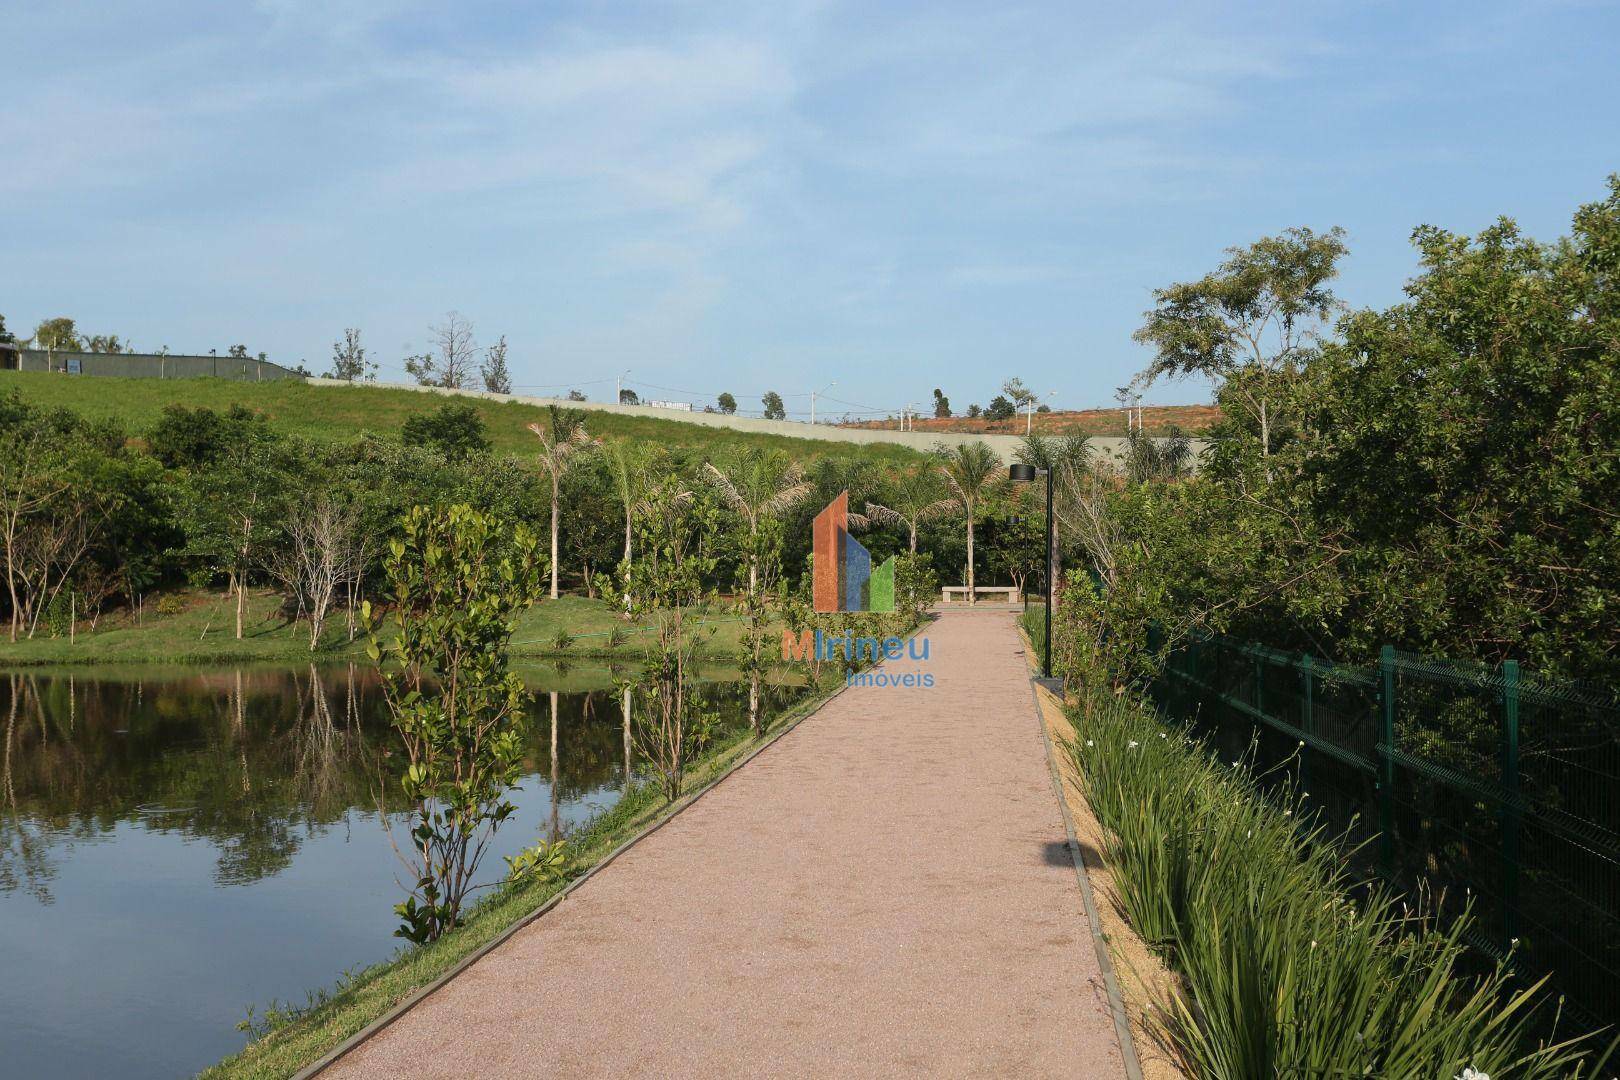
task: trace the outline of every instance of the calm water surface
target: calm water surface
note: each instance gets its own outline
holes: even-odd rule
[[[169,1078],[189,1075],[244,1045],[236,1026],[250,1005],[303,1000],[306,992],[391,955],[399,946],[391,906],[404,897],[385,823],[403,818],[378,810],[378,794],[396,792],[392,739],[375,674],[361,665],[322,668],[0,674],[0,1076]],[[529,670],[528,747],[515,815],[499,832],[479,876],[492,881],[505,870],[500,858],[556,833],[566,834],[617,802],[627,778],[621,711],[607,671]],[[715,681],[704,688],[729,724],[745,719],[745,695],[737,685]],[[552,701],[556,701],[558,754],[550,756]]]

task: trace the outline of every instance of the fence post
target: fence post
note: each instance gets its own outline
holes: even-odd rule
[[[1393,806],[1395,727],[1395,651],[1393,645],[1384,645],[1380,657],[1381,680],[1380,685],[1381,733],[1379,747],[1380,764],[1378,781],[1380,830],[1380,855],[1385,876],[1392,880],[1394,876],[1394,810]]]
[[[1519,875],[1519,847],[1522,813],[1518,803],[1520,745],[1519,712],[1520,698],[1518,661],[1509,659],[1502,663],[1501,710],[1504,742],[1503,749],[1501,822],[1502,826],[1502,873],[1504,946],[1509,949],[1517,935],[1517,910]]]
[[[1301,658],[1300,667],[1303,678],[1303,693],[1300,720],[1300,727],[1306,738],[1301,741],[1305,744],[1299,748],[1300,761],[1299,772],[1301,792],[1308,793],[1309,787],[1308,756],[1311,742],[1314,736],[1314,681],[1313,660],[1308,654]]]

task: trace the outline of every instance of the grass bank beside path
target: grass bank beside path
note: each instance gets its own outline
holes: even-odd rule
[[[25,399],[48,407],[65,406],[89,418],[118,420],[136,435],[156,421],[168,404],[224,410],[236,403],[266,414],[273,429],[322,442],[344,442],[365,431],[397,436],[407,418],[433,412],[448,402],[471,405],[484,419],[495,451],[532,458],[537,442],[525,425],[546,419],[546,410],[534,405],[438,395],[374,385],[322,386],[295,380],[240,382],[209,378],[163,380],[68,376],[57,373],[0,371],[0,395],[14,390]],[[591,411],[586,425],[592,435],[650,441],[669,448],[692,448],[710,452],[747,447],[785,450],[800,462],[829,457],[856,457],[883,462],[905,463],[923,460],[917,450],[890,444],[860,445],[755,433],[645,417]]]
[[[1068,748],[1075,735],[1062,701],[1045,687],[1036,686],[1035,691],[1067,805],[1091,888],[1094,892],[1100,925],[1112,961],[1144,1080],[1181,1080],[1189,1076],[1157,1035],[1151,1019],[1152,1010],[1179,986],[1176,977],[1126,921],[1115,871],[1101,857],[1105,840],[1102,829],[1082,792],[1081,781]],[[1023,629],[1031,675],[1039,674],[1040,656],[1038,634],[1043,627],[1038,621],[1025,619]],[[1029,622],[1034,621],[1037,637],[1030,634]]]
[[[1219,761],[1203,743],[1128,696],[1081,684],[1068,711],[1068,757],[1097,827],[1097,847],[1112,876],[1119,911],[1175,974],[1159,985],[1148,1025],[1188,1074],[1198,1076],[1546,1077],[1608,1077],[1609,1033],[1550,1044],[1537,1037],[1553,1004],[1535,988],[1520,988],[1506,968],[1476,975],[1463,940],[1464,922],[1432,919],[1378,885],[1351,877],[1345,844],[1315,824],[1304,796],[1279,778],[1263,783],[1249,773],[1247,760]]]
[[[770,720],[759,740],[742,731],[715,747],[689,771],[683,800],[665,804],[654,784],[643,784],[572,839],[573,861],[565,881],[535,881],[503,887],[476,906],[464,926],[426,947],[404,950],[391,959],[344,979],[334,992],[315,992],[306,1007],[276,1016],[280,1023],[244,1050],[199,1074],[202,1080],[276,1080],[295,1075],[507,931],[536,915],[568,886],[647,829],[683,809],[692,796],[723,777],[754,751],[815,711],[845,686],[841,672],[829,672],[815,693]],[[378,911],[379,919],[390,918],[388,911]]]
[[[363,635],[350,643],[343,611],[333,613],[318,651],[310,651],[308,622],[286,618],[280,594],[269,591],[249,592],[241,641],[234,637],[235,599],[212,591],[186,591],[149,599],[140,625],[124,610],[105,614],[93,633],[82,620],[76,638],[50,637],[41,629],[34,638],[8,642],[0,632],[0,666],[51,664],[298,663],[364,657]],[[647,625],[623,619],[604,601],[577,596],[561,596],[557,600],[545,599],[520,615],[513,638],[512,653],[515,658],[576,658],[633,660],[648,655],[653,643]],[[699,643],[698,655],[709,658],[731,658],[740,650],[744,632],[742,621],[730,609],[718,607],[695,615],[697,623],[715,632]],[[622,631],[622,640],[614,645],[612,633]],[[159,611],[159,601],[178,610]]]

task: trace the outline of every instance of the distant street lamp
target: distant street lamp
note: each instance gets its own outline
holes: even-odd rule
[[[818,391],[812,391],[810,395],[810,409],[809,422],[812,426],[815,422],[815,412],[816,398],[817,394],[822,393],[836,385],[836,379]]]
[[[1044,475],[1047,479],[1046,496],[1045,627],[1042,662],[1042,675],[1046,678],[1052,678],[1052,613],[1055,590],[1054,572],[1055,556],[1054,495],[1055,467],[1040,469],[1024,463],[1014,463],[1009,466],[1009,479],[1015,483],[1032,483],[1038,475]]]

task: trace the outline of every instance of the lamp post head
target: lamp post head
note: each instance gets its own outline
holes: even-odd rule
[[[1022,463],[1014,463],[1009,466],[1009,478],[1011,482],[1022,483],[1032,482],[1039,473],[1034,466]]]

